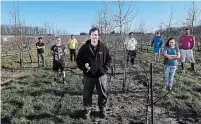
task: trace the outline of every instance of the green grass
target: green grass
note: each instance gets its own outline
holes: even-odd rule
[[[49,71],[40,69],[19,82],[15,82],[8,86],[2,90],[2,119],[9,118],[10,123],[73,123],[75,120],[78,123],[82,122],[82,119],[74,120],[74,111],[82,111],[82,96],[81,98],[82,90],[82,85],[80,76],[76,75],[68,74],[67,75],[66,79],[70,79],[65,86],[65,84],[57,83],[53,82],[53,75],[51,71]]]
[[[82,73],[76,67],[75,63],[67,63],[67,68],[66,75],[67,84],[57,83],[53,81],[54,75],[51,69],[52,64],[49,60],[51,55],[48,46],[45,50],[46,62],[46,67],[44,68],[38,69],[32,73],[28,75],[19,81],[13,82],[8,86],[1,90],[1,94],[2,106],[1,117],[2,123],[29,123],[42,124],[46,123],[50,124],[57,123],[89,123],[82,119],[82,95],[81,97],[82,91]],[[18,56],[7,56],[5,60],[2,61],[2,67],[8,67],[10,68],[15,67],[19,67]],[[32,52],[33,61],[37,66],[37,62],[36,50],[33,46],[31,50]],[[29,60],[29,56],[26,56],[25,59]],[[30,63],[24,66],[31,66]],[[73,68],[75,69],[68,69]]]
[[[176,116],[178,116],[178,118],[184,118],[185,121],[186,119],[192,123],[197,123],[201,121],[201,81],[199,78],[200,75],[198,74],[196,75],[188,71],[187,73],[183,74],[182,74],[179,72],[177,72],[175,76],[176,80],[175,81],[175,85],[171,94],[167,96],[163,102],[162,100],[162,105],[169,110],[174,111],[176,112]]]
[[[83,120],[82,115],[83,106],[82,105],[82,95],[83,91],[82,80],[82,72],[78,69],[76,67],[75,63],[70,63],[67,60],[66,77],[67,84],[55,83],[53,80],[54,77],[51,68],[51,63],[48,59],[48,49],[46,49],[46,57],[47,65],[45,68],[41,68],[28,75],[21,80],[12,83],[6,87],[1,91],[1,98],[2,102],[1,117],[2,123],[14,123],[47,124],[62,123],[69,124],[73,123],[78,124],[90,124],[90,121]],[[196,64],[197,72],[194,76],[190,71],[186,71],[190,73],[183,74],[179,72],[180,66],[175,76],[176,81],[173,90],[170,94],[163,98],[163,100],[157,103],[168,110],[175,112],[175,118],[180,118],[187,122],[193,123],[197,123],[201,122],[201,93],[200,68],[201,68],[199,64]],[[159,75],[161,80],[163,73],[163,63],[161,59],[159,66],[154,66],[154,73]],[[38,61],[37,60],[34,48],[33,49],[33,53],[34,62]],[[13,67],[5,61],[2,61],[4,66],[9,67]],[[114,117],[108,123],[118,122]],[[201,60],[200,54],[195,56],[196,60]],[[149,68],[149,63],[145,61],[147,71]],[[150,55],[146,53],[141,57],[145,57]],[[162,82],[156,82],[158,87]],[[190,66],[190,64],[186,64],[188,69]],[[10,58],[7,59],[14,63]],[[17,60],[17,56],[15,59]]]

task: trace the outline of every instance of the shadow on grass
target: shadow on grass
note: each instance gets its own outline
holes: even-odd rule
[[[5,117],[1,118],[1,124],[11,124],[11,118],[9,117]]]
[[[69,116],[72,118],[76,119],[80,119],[80,118],[84,119],[84,110],[77,110],[71,113],[69,113]]]
[[[81,119],[79,118],[85,119],[84,114],[84,110],[77,110],[69,114],[70,117],[76,119]],[[90,117],[100,117],[100,112],[98,111],[93,111],[90,113]]]
[[[80,76],[84,76],[83,75],[82,73],[77,73],[73,71],[73,69],[69,69],[69,68],[65,71],[68,71],[72,74]],[[73,68],[75,69],[77,68]]]
[[[129,88],[131,89],[127,88],[125,90],[119,89],[111,89],[107,91],[107,94],[112,94],[116,95],[121,94],[134,93],[144,92],[147,90],[144,88],[131,88],[133,89]]]
[[[171,118],[175,118],[177,120],[178,124],[200,124],[201,122],[201,113],[199,107],[195,108],[192,108],[193,104],[194,103],[187,103],[189,104],[187,108],[187,106],[182,106],[182,107],[181,109],[181,105],[177,105],[171,106],[168,105],[170,105],[172,104],[168,102],[169,103],[163,104],[166,106],[165,108],[173,112],[175,113],[173,114],[169,114],[167,115]],[[170,106],[167,108],[166,108],[167,106]]]
[[[31,114],[25,117],[29,120],[38,120],[47,118],[51,118],[55,123],[63,123],[64,121],[63,120],[59,118],[54,115],[52,115],[48,113],[43,113],[39,114]]]
[[[100,112],[98,111],[92,111],[90,114],[90,116],[96,117],[100,117]]]
[[[1,124],[11,124],[11,121],[14,116],[16,116],[17,112],[24,106],[24,102],[23,101],[15,100],[11,100],[7,102],[13,105],[17,106],[15,110],[13,111],[12,112],[10,117],[6,116],[5,117],[1,117]]]
[[[11,83],[15,83],[28,77],[26,76],[22,76],[11,80],[7,82],[3,82],[1,83],[1,87],[4,87],[10,85]],[[7,78],[12,78],[10,77],[4,77]]]
[[[9,102],[10,104],[18,106],[18,108],[23,108],[21,107],[25,104],[24,103],[23,101],[15,100],[10,100]]]
[[[17,70],[15,71],[20,70],[26,70],[37,69],[39,67],[22,67],[24,68],[20,67],[8,67],[2,66],[2,69],[9,70],[14,70],[12,71]]]
[[[31,96],[40,96],[47,93],[48,94],[52,94],[56,96],[60,96],[61,97],[65,95],[63,94],[76,95],[82,95],[83,94],[82,91],[76,91],[73,89],[66,88],[63,90],[50,89],[40,90],[32,91],[28,91],[27,94]]]

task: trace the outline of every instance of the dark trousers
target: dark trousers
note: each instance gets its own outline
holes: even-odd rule
[[[44,53],[37,53],[38,63],[38,67],[40,67],[40,63],[42,60],[42,65],[44,68]]]
[[[76,49],[70,49],[70,60],[73,61],[73,57],[75,62],[76,58]]]
[[[107,98],[106,91],[107,79],[107,75],[104,75],[98,78],[93,78],[85,76],[84,76],[83,80],[84,90],[83,99],[83,103],[85,107],[91,107],[92,105],[92,96],[94,89],[95,85],[96,87],[96,88],[98,95],[98,105],[100,109],[104,109],[102,108],[106,107]]]
[[[127,64],[129,62],[129,58],[131,63],[133,65],[134,64],[134,60],[136,56],[136,50],[127,50]]]

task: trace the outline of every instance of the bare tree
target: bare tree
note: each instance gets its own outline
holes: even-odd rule
[[[199,20],[198,19],[200,18],[198,18],[200,15],[200,13],[198,13],[198,10],[195,6],[195,1],[192,1],[192,3],[190,7],[189,8],[185,8],[185,10],[186,10],[188,15],[186,19],[186,23],[183,23],[189,26],[190,28],[191,26],[191,30],[192,34],[194,33],[193,28],[194,26],[199,24]]]
[[[109,4],[107,2],[103,2],[103,6],[98,12],[98,17],[94,25],[95,26],[99,28],[101,32],[102,36],[101,34],[101,37],[103,41],[103,42],[107,43],[107,42],[109,39],[108,34],[114,30],[114,26],[112,20],[112,15],[111,13]]]
[[[131,1],[127,9],[125,7],[125,1],[118,0],[117,3],[115,3],[117,6],[118,8],[117,12],[118,10],[117,14],[114,14],[114,18],[113,22],[114,21],[116,25],[114,26],[119,27],[119,31],[120,35],[122,34],[124,26],[127,24],[132,22],[136,16],[138,12],[138,11],[134,14],[133,15],[134,6],[132,6],[132,2]]]
[[[19,47],[20,53],[19,51],[20,55],[20,67],[22,67],[23,59],[23,41],[21,40],[22,36],[21,38],[20,36],[20,41],[16,41],[16,36],[18,35],[22,35],[22,30],[21,26],[22,28],[22,23],[20,19],[20,15],[19,10],[18,2],[14,2],[14,8],[10,13],[12,17],[14,25],[13,33],[15,36],[15,41],[14,43]]]
[[[197,41],[201,39],[200,36],[200,32],[196,32],[194,31],[194,27],[200,25],[201,23],[200,23],[201,21],[199,20],[201,12],[201,10],[198,10],[198,8],[196,8],[195,3],[195,1],[192,1],[191,6],[187,8],[185,8],[186,11],[188,15],[187,14],[186,22],[184,24],[191,28],[191,33],[195,36],[197,43],[198,51],[199,49],[199,41]]]
[[[173,18],[175,11],[174,12],[173,8],[171,4],[170,17],[168,22],[166,25],[163,21],[162,23],[161,22],[160,29],[162,29],[162,25],[164,26],[166,30],[165,35],[164,33],[165,38],[167,38],[174,35],[173,33],[172,35],[172,27],[178,23],[174,22],[173,24]]]

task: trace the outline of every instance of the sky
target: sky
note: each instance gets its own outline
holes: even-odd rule
[[[98,11],[103,8],[103,1],[42,1],[44,2],[36,1],[17,1],[18,5],[20,14],[20,18],[25,21],[25,26],[35,26],[44,27],[44,24],[47,23],[60,30],[65,30],[71,34],[78,34],[81,32],[88,32],[91,27],[95,22],[98,16]],[[186,20],[187,16],[187,12],[184,8],[189,8],[191,5],[191,1],[136,1],[132,1],[133,10],[133,14],[137,14],[133,21],[131,26],[133,30],[139,28],[141,22],[143,22],[144,27],[148,32],[152,32],[160,28],[158,27],[162,22],[166,24],[169,22],[170,17],[171,5],[174,11],[172,20],[174,24],[176,22],[175,26],[180,26]],[[11,15],[10,13],[14,8],[16,2],[10,1],[1,1],[1,24],[10,24]],[[117,7],[114,1],[107,1],[112,12],[115,14],[117,13]],[[196,8],[201,10],[201,1],[196,1],[195,4]],[[124,10],[129,7],[130,1],[125,2]]]

